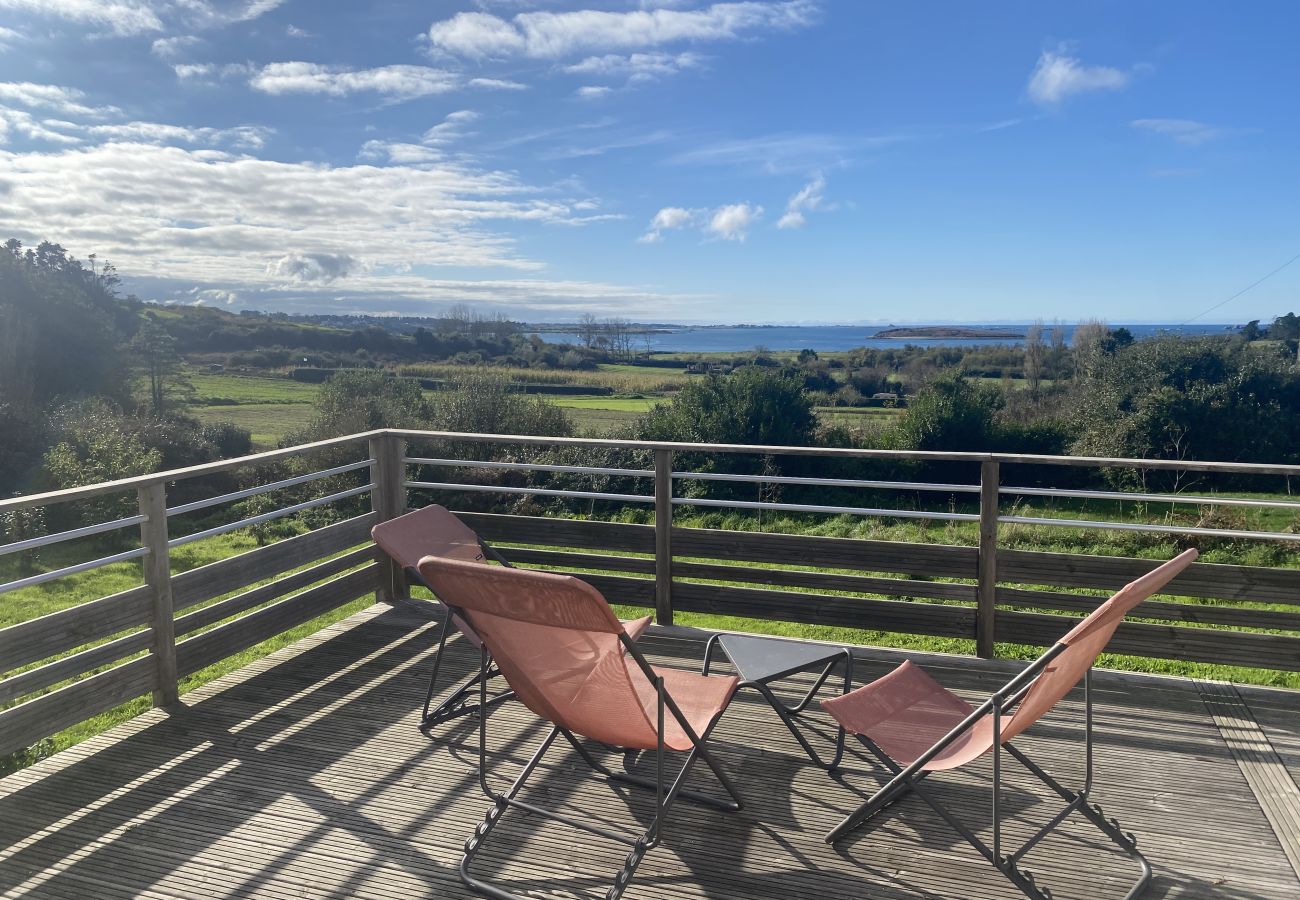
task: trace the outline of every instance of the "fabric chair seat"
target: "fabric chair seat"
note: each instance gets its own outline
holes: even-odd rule
[[[909,659],[886,675],[843,696],[822,701],[823,707],[849,732],[866,736],[901,766],[909,766],[975,710],[971,705],[945,688]],[[981,720],[922,768],[927,771],[959,767],[991,749],[991,718]]]
[[[740,682],[739,676],[702,675],[684,670],[654,667],[655,673],[663,678],[666,692],[678,705],[691,728],[699,735],[706,733],[728,704]],[[693,745],[690,737],[671,714],[666,714],[664,726],[664,744],[668,749],[682,751],[690,749]],[[657,700],[655,688],[646,678],[633,679],[633,684],[645,713],[651,722],[657,721]],[[642,747],[647,750],[654,747]]]

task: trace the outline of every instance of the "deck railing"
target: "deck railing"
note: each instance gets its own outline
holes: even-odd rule
[[[392,601],[407,594],[401,572],[369,544],[370,526],[431,499],[457,509],[486,539],[506,545],[515,563],[580,572],[614,602],[653,608],[660,624],[672,624],[675,612],[700,612],[973,640],[980,656],[994,656],[997,642],[1045,646],[1067,631],[1070,614],[1087,613],[1105,597],[1077,590],[1112,591],[1157,563],[1129,557],[1019,549],[1006,546],[1007,528],[1144,532],[1179,536],[1184,541],[1300,542],[1293,531],[1181,523],[1059,517],[1008,510],[1005,501],[1115,502],[1270,511],[1274,517],[1300,512],[1300,503],[1281,498],[1005,484],[1003,471],[1061,472],[1077,467],[1259,478],[1300,476],[1300,466],[966,453],[928,453],[799,447],[767,447],[381,430],[177,470],[0,501],[0,515],[127,497],[135,509],[61,531],[8,537],[0,558],[139,528],[133,545],[0,583],[0,605],[28,596],[14,592],[140,558],[140,585],[0,628],[0,754],[13,752],[143,694],[162,706],[176,701],[180,679],[368,594]],[[1300,669],[1300,569],[1198,562],[1119,629],[1112,650],[1139,656],[1279,669]],[[953,542],[870,540],[736,528],[685,527],[673,519],[679,508],[947,523],[972,532]],[[335,510],[328,524],[183,572],[172,562],[176,548],[321,508]],[[776,467],[741,473],[720,461],[779,458],[947,465],[970,476],[943,480],[782,474]],[[487,497],[530,497],[606,510],[641,508],[652,524],[463,509]],[[773,489],[840,493],[841,502],[789,502],[762,493]],[[260,497],[274,508],[222,516],[221,509]],[[218,474],[235,479],[237,489],[192,496]],[[701,486],[722,484],[758,495],[702,496]]]

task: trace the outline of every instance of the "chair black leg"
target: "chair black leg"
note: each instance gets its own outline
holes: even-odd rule
[[[834,843],[852,831],[860,827],[887,807],[900,800],[915,790],[917,783],[927,778],[930,772],[922,771],[912,778],[892,786],[886,784],[857,809],[844,818],[825,838],[827,843]],[[895,777],[902,769],[873,742],[861,735],[854,735],[881,763]]]
[[[606,896],[606,900],[619,900],[630,883],[645,854],[660,843],[667,813],[678,797],[706,800],[724,809],[739,809],[740,801],[733,785],[702,745],[708,736],[708,732],[701,736],[699,744],[692,748],[677,775],[669,786],[665,786],[661,752],[657,754],[656,778],[629,782],[656,790],[656,814],[647,829],[639,835],[621,833],[521,801],[516,797],[558,735],[563,735],[598,773],[619,781],[631,781],[609,770],[594,759],[577,738],[565,729],[553,726],[533,756],[505,793],[497,794],[487,787],[485,772],[485,716],[480,721],[480,782],[494,802],[466,844],[459,870],[463,884],[494,900],[525,900],[477,878],[469,871],[474,859],[495,826],[509,808],[514,807],[529,814],[561,822],[584,831],[628,845],[630,849]],[[724,787],[735,799],[734,804],[725,805],[720,801],[687,792],[682,787],[697,759],[703,759],[717,774]]]
[[[486,673],[476,672],[460,682],[441,703],[434,707],[433,700],[437,692],[437,684],[449,634],[452,628],[451,617],[448,612],[441,625],[438,645],[422,710],[420,730],[427,734],[435,726],[466,715],[478,713],[480,706],[470,701],[481,680],[485,678],[489,679],[497,674],[497,670],[491,666]],[[489,708],[511,699],[515,696],[511,690],[488,698]]]

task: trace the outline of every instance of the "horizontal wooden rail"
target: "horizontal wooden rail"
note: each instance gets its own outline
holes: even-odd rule
[[[178,673],[183,676],[190,674],[376,590],[380,568],[379,564],[371,564],[365,568],[339,577],[185,640],[177,644]]]
[[[173,576],[174,605],[178,612],[216,597],[239,590],[297,567],[309,564],[369,540],[369,532],[378,519],[373,512],[362,515],[187,571]]]
[[[149,649],[152,643],[152,636],[149,630],[134,632],[124,636],[60,658],[41,666],[23,672],[0,681],[0,706],[27,695],[37,693],[57,684],[109,666],[127,657]]]
[[[11,753],[31,745],[42,739],[151,691],[156,684],[154,661],[149,657],[141,657],[0,712],[0,755]]]
[[[364,564],[375,561],[377,550],[372,546],[367,546],[306,568],[266,584],[213,603],[179,617],[175,620],[175,633],[179,636],[210,626],[285,595]]]
[[[0,629],[0,672],[9,671],[63,653],[80,646],[105,639],[126,630],[147,624],[151,609],[150,591],[142,586],[48,614]]]
[[[1300,639],[1285,635],[1239,632],[1216,629],[1162,625],[1126,620],[1119,627],[1107,650],[1111,653],[1238,666],[1300,671]],[[998,611],[997,626],[1000,640],[1034,646],[1047,646],[1059,639],[1078,619],[1037,613]]]
[[[1208,625],[1220,625],[1241,628],[1270,629],[1300,631],[1300,604],[1296,612],[1196,603],[1147,600],[1131,613],[1130,618],[1167,620]],[[1096,596],[1062,592],[998,587],[996,600],[999,605],[1015,608],[1090,613],[1107,600],[1108,596]]]
[[[1161,561],[1132,558],[1003,549],[999,556],[999,580],[1004,583],[1076,588],[1096,588],[1114,591],[1158,566]],[[1300,570],[1205,563],[1197,562],[1176,577],[1161,593],[1179,596],[1267,603],[1300,604]]]

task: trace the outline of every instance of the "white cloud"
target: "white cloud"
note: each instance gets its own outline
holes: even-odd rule
[[[81,142],[80,138],[68,134],[54,128],[72,124],[63,122],[39,121],[26,111],[0,106],[0,144],[7,143],[13,133],[35,140],[61,144],[76,144]]]
[[[316,35],[309,31],[291,24],[286,27],[286,35],[289,37],[303,39],[313,37]]]
[[[197,63],[193,64],[178,64],[173,66],[173,69],[178,78],[182,80],[201,79],[209,77],[216,73],[218,67],[213,64],[209,63]]]
[[[401,269],[441,266],[539,269],[540,263],[520,255],[503,227],[513,223],[572,224],[589,220],[586,213],[507,172],[487,171],[450,161],[419,166],[337,166],[264,160],[214,149],[171,147],[137,143],[110,143],[92,147],[45,153],[0,151],[0,167],[9,183],[0,212],[0,232],[26,240],[52,239],[82,254],[96,252],[136,275],[230,290],[259,289],[268,285],[267,268],[290,254],[345,254],[359,261],[347,282],[360,293],[386,291],[419,298],[428,275],[393,277]]]
[[[1219,128],[1194,120],[1170,118],[1135,119],[1129,124],[1136,129],[1168,137],[1179,143],[1194,146],[1225,136],[1230,133],[1228,129]]]
[[[203,63],[183,64],[173,64],[172,67],[179,80],[201,82],[232,78],[248,78],[254,75],[259,71],[256,66],[249,63],[229,63],[225,64]]]
[[[631,83],[649,81],[673,75],[685,69],[697,67],[703,63],[703,57],[698,54],[687,52],[676,54],[654,52],[650,53],[635,53],[628,55],[610,54],[589,57],[577,63],[563,67],[563,72],[601,77],[625,77]]]
[[[1066,55],[1064,48],[1056,51],[1043,51],[1029,81],[1027,89],[1031,99],[1038,104],[1049,106],[1056,105],[1072,95],[1091,91],[1123,89],[1130,82],[1130,75],[1113,67],[1085,65],[1076,58]]]
[[[638,240],[643,243],[655,243],[662,240],[662,232],[684,228],[696,223],[703,211],[676,207],[667,207],[659,210],[653,218],[645,233]]]
[[[788,200],[785,213],[777,223],[777,228],[790,229],[800,228],[806,224],[806,213],[823,208],[825,204],[824,197],[825,179],[821,174],[817,175]]]
[[[494,15],[480,12],[461,12],[449,19],[435,23],[429,28],[428,37],[433,46],[459,55],[475,58],[498,57],[514,55],[527,49],[525,39],[513,25]]]
[[[358,155],[362,159],[379,161],[384,160],[392,164],[403,165],[435,162],[443,158],[443,154],[438,150],[419,144],[370,140],[363,145]]]
[[[479,114],[472,110],[460,110],[448,114],[442,122],[431,127],[423,134],[421,139],[422,143],[432,145],[442,145],[464,138],[470,134],[464,130],[465,126],[479,118]]]
[[[162,59],[172,59],[179,55],[185,50],[203,42],[200,38],[194,35],[178,35],[154,40],[151,45],[152,53]]]
[[[256,19],[282,5],[286,0],[147,0],[0,0],[0,8],[44,15],[107,30],[116,36],[131,36],[167,30],[168,25],[196,28],[209,28]]]
[[[73,127],[90,136],[101,138],[107,141],[125,141],[151,143],[179,143],[214,146],[227,144],[240,149],[261,149],[275,130],[266,127],[245,125],[224,129],[209,127],[193,127],[143,121]]]
[[[218,289],[203,289],[195,288],[187,292],[196,298],[192,301],[193,305],[203,305],[210,301],[226,305],[234,305],[241,299],[238,292]]]
[[[299,93],[319,93],[340,96],[361,92],[374,92],[399,100],[449,92],[459,86],[459,75],[444,70],[414,65],[392,65],[369,69],[355,70],[306,62],[294,61],[273,63],[265,66],[250,79],[250,85],[257,90],[272,94]]]
[[[527,85],[522,83],[506,79],[488,78],[479,77],[470,79],[467,83],[468,87],[496,90],[508,90],[515,91],[528,89]]]
[[[19,32],[8,27],[0,26],[0,53],[10,49],[11,44],[22,40],[24,36]]]
[[[586,100],[593,100],[600,99],[612,93],[612,88],[605,86],[600,86],[591,85],[579,87],[574,93],[578,98]]]
[[[524,12],[508,20],[484,12],[463,12],[432,24],[427,36],[434,51],[476,59],[524,56],[553,60],[578,53],[651,48],[677,42],[735,39],[754,32],[788,30],[808,26],[816,20],[819,7],[811,0],[787,0],[783,2],[747,2],[716,3],[694,11],[662,8],[617,12],[590,9],[565,12]]]
[[[706,227],[706,231],[721,239],[743,242],[747,236],[748,230],[762,215],[762,207],[743,202],[720,207],[713,214]]]
[[[564,141],[558,146],[538,153],[538,158],[551,160],[598,156],[621,150],[634,149],[664,143],[673,137],[673,133],[662,129],[651,132],[634,132],[611,136],[597,143],[589,139]],[[587,125],[578,125],[564,131],[571,138],[573,132],[599,130],[609,123],[606,119],[600,122]],[[539,135],[526,135],[504,145],[509,146],[526,142],[525,138],[540,140],[553,136],[552,132]]]
[[[11,9],[29,13],[43,14],[71,21],[106,28],[118,36],[139,34],[163,30],[163,23],[150,4],[136,0],[0,0],[0,9]]]
[[[829,169],[844,165],[861,155],[912,139],[912,135],[902,133],[870,136],[847,136],[811,133],[785,133],[702,144],[671,157],[669,161],[676,164],[746,169],[766,174],[805,174],[811,170]]]
[[[328,284],[340,278],[345,278],[360,266],[358,261],[350,255],[342,253],[311,253],[301,254],[296,252],[287,254],[268,263],[266,272],[274,277],[296,283],[315,283]]]
[[[743,242],[747,236],[749,229],[762,217],[763,207],[745,202],[720,206],[715,209],[692,209],[681,207],[665,207],[658,211],[645,231],[637,240],[642,243],[657,243],[663,240],[665,232],[697,227],[707,236],[717,239]]]
[[[87,106],[81,102],[85,95],[79,90],[60,86],[27,82],[0,82],[0,100],[15,102],[30,108],[44,108],[53,109],[66,114],[100,117],[117,113],[121,111],[113,106],[97,107]]]

